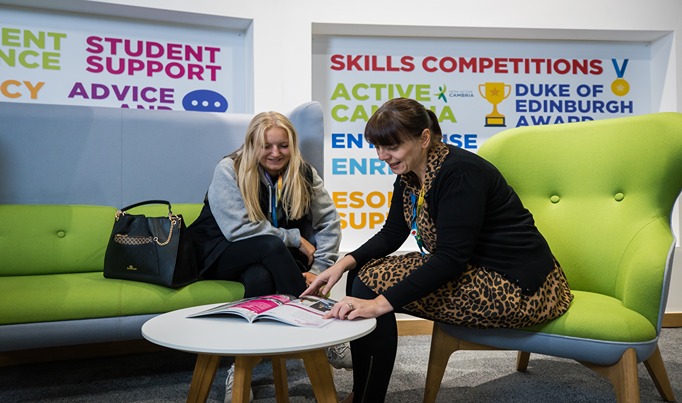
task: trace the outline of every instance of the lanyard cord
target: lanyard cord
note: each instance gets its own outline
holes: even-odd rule
[[[270,185],[269,187],[270,199],[270,211],[271,215],[272,223],[274,227],[278,227],[277,212],[277,208],[282,195],[283,183],[283,179],[281,175],[278,178],[276,184],[274,184],[271,177],[266,171],[265,175]],[[274,192],[272,191],[273,187],[276,188]]]
[[[419,198],[414,194],[410,194],[413,207],[413,213],[411,225],[411,235],[414,237],[419,248],[422,256],[425,255],[422,238],[419,231],[417,224],[417,219],[421,212],[423,207],[424,201],[424,196],[425,190],[423,185],[419,194]]]

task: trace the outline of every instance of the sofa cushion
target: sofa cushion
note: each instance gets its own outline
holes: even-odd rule
[[[111,231],[116,209],[108,206],[56,205],[6,205],[0,205],[0,217],[2,221],[0,228],[0,276],[14,276],[101,271],[103,267],[103,258]]]
[[[579,337],[587,339],[621,342],[647,342],[658,337],[656,328],[646,317],[624,305],[621,300],[601,294],[576,290],[572,290],[574,297],[569,310],[563,315],[551,321],[523,329],[524,330],[549,333],[555,335],[569,337]],[[598,322],[600,326],[593,325]]]
[[[232,301],[243,297],[243,285],[237,282],[212,280],[197,282],[176,290],[145,283],[104,278],[102,271],[81,273],[20,276],[5,276],[0,283],[0,325],[39,322],[125,316],[166,312],[191,306]]]
[[[116,208],[108,206],[62,205],[18,205],[6,204],[0,206],[0,217],[3,223],[0,227],[0,276],[15,276],[103,271],[104,256],[115,218]],[[201,211],[202,203],[195,204],[172,204],[173,214],[182,214],[187,226],[194,221]],[[164,205],[148,205],[129,210],[133,214],[144,214],[152,216],[162,216],[167,214],[168,208]]]

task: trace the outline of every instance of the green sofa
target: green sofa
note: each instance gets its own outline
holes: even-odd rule
[[[107,242],[111,232],[116,208],[108,206],[66,205],[7,205],[0,205],[0,215],[3,219],[0,232],[0,352],[47,347],[140,339],[140,326],[150,318],[160,313],[191,306],[236,300],[243,296],[243,287],[240,283],[227,281],[199,281],[179,289],[172,289],[146,283],[104,278],[102,270]],[[202,204],[179,204],[172,207],[173,213],[182,215],[188,225],[199,215]],[[130,212],[161,216],[167,214],[167,206],[141,206]]]
[[[182,214],[187,224],[196,219],[216,165],[221,158],[239,147],[253,114],[231,113],[208,113],[0,102],[0,363],[22,361],[28,352],[57,354],[65,351],[61,347],[87,344],[121,342],[142,340],[141,327],[146,320],[160,313],[195,305],[230,301],[243,297],[243,287],[238,283],[222,281],[201,281],[176,290],[143,283],[103,278],[102,272],[105,252],[117,209],[143,200],[162,199],[171,201],[173,214]],[[322,173],[324,128],[322,107],[316,102],[306,102],[287,114],[297,129],[303,156]],[[133,212],[162,216],[168,213],[165,205],[137,207]]]

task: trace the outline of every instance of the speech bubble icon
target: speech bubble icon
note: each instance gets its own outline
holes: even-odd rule
[[[182,102],[183,108],[187,111],[212,112],[225,112],[228,108],[228,103],[225,97],[219,93],[211,90],[199,89],[190,92],[184,96]]]

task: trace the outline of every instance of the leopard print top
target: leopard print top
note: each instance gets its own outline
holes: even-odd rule
[[[402,307],[402,311],[427,319],[458,325],[473,327],[504,327],[519,328],[538,324],[557,317],[566,312],[573,298],[561,267],[555,261],[555,266],[540,289],[532,296],[525,295],[520,288],[495,271],[479,266],[467,264],[467,271],[457,279],[453,279],[425,297],[415,300]],[[428,260],[430,255],[421,255],[418,251],[400,255],[393,255],[371,260],[360,269],[358,276],[363,283],[378,294],[399,283]],[[422,188],[417,175],[411,172],[400,177],[404,187],[403,198],[405,222],[411,227],[417,198]],[[435,224],[429,214],[428,197],[425,197],[424,205],[417,217],[417,227],[425,248],[431,253],[435,253],[436,243]],[[433,145],[428,154],[424,190],[426,196],[449,151],[444,143]]]

